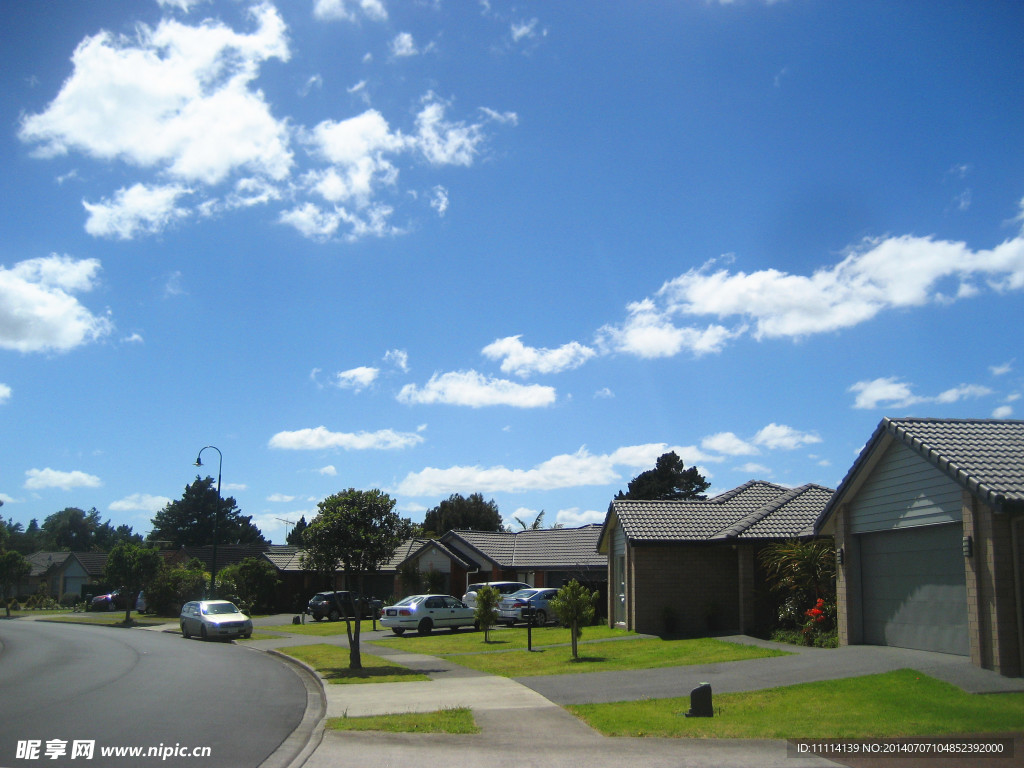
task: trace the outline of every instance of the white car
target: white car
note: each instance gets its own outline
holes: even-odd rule
[[[194,634],[199,635],[202,639],[215,638],[229,639],[235,637],[249,638],[253,630],[252,620],[240,611],[232,602],[224,600],[189,601],[182,608],[180,616],[180,625],[182,636],[187,639]]]
[[[489,586],[498,590],[500,596],[506,596],[524,589],[530,589],[530,585],[521,582],[503,581],[495,581],[491,582],[475,583],[469,585],[466,593],[463,597],[463,602],[471,608],[475,608],[476,595],[478,590],[485,586]]]
[[[474,609],[467,606],[461,601],[454,597],[446,595],[414,595],[405,598],[394,605],[384,607],[381,614],[380,623],[383,627],[390,628],[394,634],[400,635],[409,630],[415,630],[421,635],[429,634],[435,628],[448,628],[454,632],[458,627],[475,625]]]

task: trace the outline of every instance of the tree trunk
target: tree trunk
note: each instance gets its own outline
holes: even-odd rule
[[[571,635],[572,655],[574,660],[578,660],[578,629],[577,622],[573,621],[571,625]]]

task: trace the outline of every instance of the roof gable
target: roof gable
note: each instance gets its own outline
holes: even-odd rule
[[[840,503],[853,497],[873,468],[878,459],[892,441],[899,441],[974,495],[997,512],[1024,510],[1024,421],[1004,420],[906,418],[900,419],[884,418],[856,460],[817,522],[816,529],[821,530]]]
[[[464,553],[470,559],[476,557],[504,570],[548,570],[583,567],[588,568],[604,568],[607,564],[605,557],[597,552],[597,545],[601,532],[601,526],[593,524],[574,528],[560,528],[529,530],[515,532],[453,531],[446,533],[442,540],[453,549]]]
[[[645,501],[613,500],[604,528],[615,518],[621,526],[626,538],[634,543],[719,541],[741,539],[780,539],[814,535],[813,526],[832,494],[832,489],[812,484],[789,488],[763,481],[750,482],[706,500],[666,501],[649,500]]]

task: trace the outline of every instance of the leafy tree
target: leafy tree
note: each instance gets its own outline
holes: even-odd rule
[[[674,451],[663,454],[657,459],[655,468],[641,473],[628,483],[628,489],[625,493],[620,490],[615,499],[642,500],[677,500],[702,499],[707,498],[702,494],[711,484],[693,467],[688,469]]]
[[[9,594],[31,571],[31,565],[22,554],[16,551],[11,550],[0,553],[0,595],[4,603],[7,617],[11,616],[9,598]]]
[[[304,515],[303,515],[288,534],[286,538],[287,545],[302,546],[302,535],[308,524]]]
[[[477,625],[484,633],[484,639],[485,643],[489,642],[489,631],[497,622],[497,609],[501,595],[495,587],[485,586],[477,591],[474,617]]]
[[[522,530],[539,530],[543,528],[543,518],[545,513],[543,509],[535,518],[529,526],[523,520],[516,516],[513,519],[521,526]]]
[[[221,570],[219,577],[225,581],[232,580],[240,605],[249,609],[272,605],[276,588],[280,582],[273,566],[264,558],[250,557]]]
[[[155,578],[146,588],[147,604],[160,615],[177,615],[184,603],[202,598],[205,589],[209,582],[209,574],[205,572],[201,560],[193,559],[187,564],[170,567],[163,563]]]
[[[561,624],[569,628],[571,633],[572,656],[574,661],[578,661],[578,641],[582,634],[582,628],[593,622],[595,611],[595,603],[599,594],[588,589],[574,579],[562,587],[551,601],[550,605],[557,615]]]
[[[836,556],[833,542],[825,539],[791,540],[767,544],[758,554],[759,561],[765,569],[767,580],[772,591],[783,595],[784,599],[779,618],[785,622],[799,624],[804,620],[805,610],[816,604],[817,599],[823,599],[829,612],[834,609],[836,598],[835,594]]]
[[[132,532],[131,526],[121,525],[116,528],[107,520],[102,520],[98,511],[93,507],[88,513],[78,508],[68,507],[47,517],[40,528],[34,519],[30,524],[30,529],[24,533],[27,538],[33,539],[38,548],[47,551],[107,551],[123,540],[142,545],[143,540],[141,536]]]
[[[456,493],[425,513],[422,529],[439,537],[451,530],[503,531],[501,517],[496,503],[493,499],[485,502],[481,493],[471,494],[468,498]]]
[[[197,476],[193,483],[186,486],[182,498],[168,503],[152,520],[152,530],[148,537],[150,542],[167,542],[172,549],[184,546],[202,546],[214,543],[214,527],[215,515],[218,511],[218,494],[212,477],[201,478]],[[253,517],[242,515],[233,496],[220,499],[219,513],[216,521],[217,543],[238,544],[268,544],[259,528],[251,522]]]
[[[404,522],[393,510],[395,502],[390,496],[378,490],[360,491],[351,488],[346,491],[332,495],[318,504],[319,513],[305,530],[303,537],[306,553],[303,559],[304,568],[307,558],[321,571],[330,565],[335,571],[340,566],[343,572],[346,587],[352,589],[352,584],[361,597],[364,593],[364,577],[367,572],[375,571],[392,557],[402,541],[407,528]],[[351,669],[361,669],[360,634],[363,606],[359,604],[354,629],[346,613],[346,630],[348,635],[350,652],[349,665]]]
[[[125,625],[131,622],[131,611],[134,607],[140,590],[155,579],[162,565],[162,561],[157,548],[146,548],[130,542],[121,542],[115,546],[108,556],[104,571],[104,577],[109,583],[118,587],[126,600]]]

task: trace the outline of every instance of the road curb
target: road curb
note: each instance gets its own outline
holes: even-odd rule
[[[323,738],[327,708],[326,693],[321,679],[312,668],[295,658],[271,649],[265,650],[248,647],[251,651],[263,653],[274,656],[282,661],[297,674],[304,684],[307,695],[306,709],[298,726],[267,759],[260,764],[259,768],[300,768],[321,744]]]

